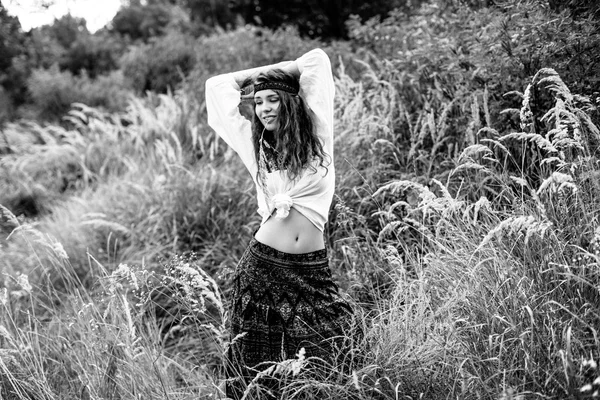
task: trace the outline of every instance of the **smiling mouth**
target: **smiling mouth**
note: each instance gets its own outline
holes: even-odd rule
[[[269,117],[264,117],[263,119],[266,123],[270,123],[274,121],[275,121],[276,117],[272,116],[267,116]]]

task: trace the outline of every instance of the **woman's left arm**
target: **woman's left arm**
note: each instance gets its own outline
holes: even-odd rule
[[[320,49],[314,49],[301,56],[285,68],[295,68],[300,80],[300,95],[306,100],[307,104],[317,118],[317,133],[323,142],[325,151],[332,156],[333,152],[334,108],[334,102],[335,88],[330,60],[326,53]]]

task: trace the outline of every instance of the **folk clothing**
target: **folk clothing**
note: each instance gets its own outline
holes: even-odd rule
[[[330,360],[334,349],[343,337],[343,328],[350,318],[350,307],[338,294],[338,289],[332,279],[326,249],[302,254],[288,254],[266,245],[253,238],[238,264],[233,281],[231,304],[231,345],[226,355],[227,395],[235,399],[241,398],[245,387],[268,363],[294,358],[301,348],[305,349],[306,356]],[[272,216],[285,218],[292,207],[304,216],[322,232],[326,223],[334,192],[335,176],[333,160],[333,118],[334,84],[329,57],[321,49],[314,49],[296,60],[299,72],[299,95],[306,101],[317,134],[326,156],[326,165],[322,166],[315,160],[297,179],[291,180],[278,159],[272,139],[264,131],[260,142],[258,162],[255,153],[250,122],[239,113],[240,89],[235,79],[236,72],[209,78],[206,83],[206,100],[209,124],[224,141],[238,154],[251,175],[257,188],[258,213],[262,216],[262,225]],[[250,75],[248,70],[240,72],[237,76]]]
[[[335,178],[333,159],[333,119],[334,109],[333,105],[335,89],[329,57],[320,49],[315,49],[305,54],[296,60],[300,74],[300,89],[299,94],[305,101],[311,111],[317,134],[322,143],[324,152],[328,157],[326,166],[320,166],[317,162],[313,163],[314,168],[307,168],[299,178],[293,181],[288,178],[285,170],[266,171],[266,191],[263,191],[257,177],[258,167],[254,151],[250,122],[239,113],[238,106],[240,102],[240,88],[234,79],[235,73],[222,74],[208,79],[206,83],[206,102],[209,124],[222,139],[238,154],[253,178],[257,187],[258,212],[262,218],[262,223],[266,222],[276,209],[293,207],[322,231],[327,220],[334,192]],[[266,197],[265,192],[269,193],[270,199]]]
[[[231,313],[231,337],[236,338],[230,346],[226,358],[227,381],[226,390],[228,397],[239,399],[245,388],[258,371],[266,369],[271,363],[293,358],[303,347],[307,356],[320,358],[326,362],[331,361],[332,351],[344,347],[344,331],[347,326],[351,310],[348,304],[338,295],[338,288],[332,280],[326,249],[300,254],[284,253],[253,239],[239,262],[233,279]]]

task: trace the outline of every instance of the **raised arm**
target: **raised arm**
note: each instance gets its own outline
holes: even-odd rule
[[[241,98],[241,89],[246,82],[263,71],[275,68],[288,69],[292,70],[298,67],[291,66],[292,62],[285,61],[279,63],[220,75],[209,78],[206,82],[206,104],[209,124],[215,131],[240,157],[250,172],[254,174],[255,162],[254,152],[251,137],[251,123],[241,115],[238,108]]]
[[[250,123],[239,113],[238,108],[240,101],[240,88],[235,79],[234,74],[228,73],[209,78],[206,82],[206,104],[209,124],[224,141],[241,156],[244,162],[246,161],[240,152],[246,147],[250,140],[251,136]]]
[[[300,83],[300,94],[306,101],[316,118],[318,134],[324,144],[325,150],[328,154],[333,155],[333,109],[334,87],[331,65],[328,56],[320,49],[315,49],[303,55],[294,61],[285,61],[275,64],[224,74],[209,78],[206,82],[206,102],[209,124],[222,139],[233,149],[237,152],[248,169],[252,172],[256,166],[251,136],[251,123],[241,115],[238,109],[240,103],[241,89],[245,82],[264,71],[279,68],[299,77]]]
[[[309,107],[313,112],[317,119],[317,132],[324,144],[324,150],[333,157],[334,106],[334,101],[335,89],[330,60],[326,53],[320,49],[315,49],[306,53],[300,57],[294,62],[300,77],[300,95],[304,97]]]

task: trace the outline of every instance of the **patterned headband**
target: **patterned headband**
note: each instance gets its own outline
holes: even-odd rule
[[[259,91],[268,89],[275,90],[281,90],[293,94],[298,94],[299,90],[299,85],[291,85],[281,82],[268,81],[266,82],[254,85],[254,91],[255,93]]]

